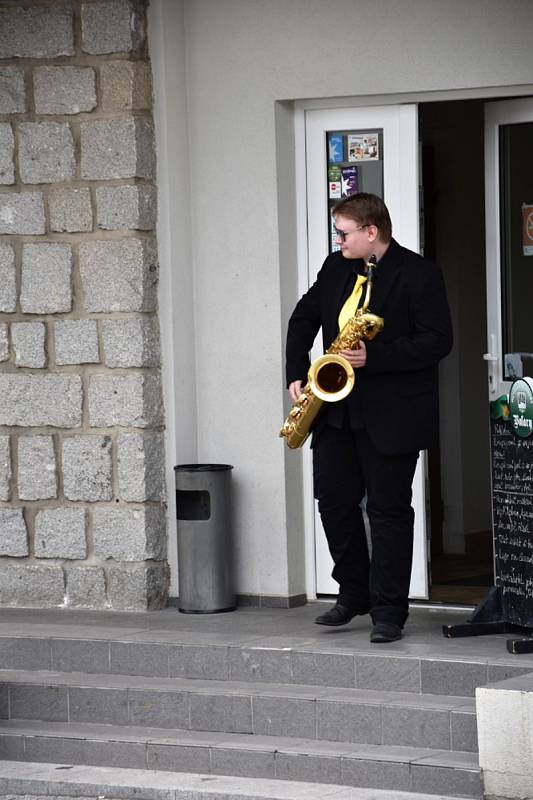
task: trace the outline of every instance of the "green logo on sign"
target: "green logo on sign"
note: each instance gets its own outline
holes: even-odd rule
[[[510,414],[510,418],[511,424],[515,432],[519,437],[524,438],[529,437],[533,432],[533,380],[530,378],[521,378],[514,381],[511,387],[509,398]]]

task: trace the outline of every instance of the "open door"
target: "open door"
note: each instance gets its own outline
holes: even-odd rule
[[[307,110],[305,117],[308,245],[307,258],[307,286],[300,287],[304,292],[313,282],[325,258],[335,247],[332,234],[330,208],[343,195],[366,191],[380,195],[385,201],[391,214],[394,236],[403,245],[418,252],[420,247],[419,174],[417,105],[392,105],[322,110]],[[413,506],[415,510],[414,553],[410,592],[410,597],[424,599],[428,597],[428,578],[425,486],[426,458],[424,452],[419,459],[413,485]],[[318,511],[315,504],[314,521],[317,595],[337,595],[338,586],[331,577],[332,563]],[[310,450],[304,450],[307,476],[312,474]],[[318,344],[312,358],[321,354]]]

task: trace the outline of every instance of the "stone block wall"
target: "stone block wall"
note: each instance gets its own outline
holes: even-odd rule
[[[0,605],[136,610],[164,606],[168,594],[164,469],[164,448],[157,291],[155,156],[150,65],[146,45],[146,9],[143,0],[13,0],[0,4]]]

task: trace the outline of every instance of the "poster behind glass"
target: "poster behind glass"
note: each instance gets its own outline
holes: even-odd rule
[[[335,238],[334,222],[331,213],[332,208],[340,199],[364,192],[373,193],[383,198],[383,129],[366,129],[331,131],[327,133],[327,165],[328,197],[329,253],[340,250]]]

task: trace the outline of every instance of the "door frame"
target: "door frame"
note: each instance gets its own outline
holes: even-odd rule
[[[452,100],[482,99],[489,100],[533,96],[533,84],[519,86],[489,87],[428,92],[402,93],[387,95],[376,95],[300,100],[294,101],[293,108],[294,119],[296,226],[298,290],[299,297],[308,287],[307,214],[306,204],[307,190],[305,132],[305,115],[307,110],[357,107],[377,105],[394,105],[402,103],[412,103],[416,104]],[[311,456],[309,452],[302,451],[302,509],[305,549],[305,576],[307,597],[311,600],[317,598],[315,539],[313,497],[313,481]]]

